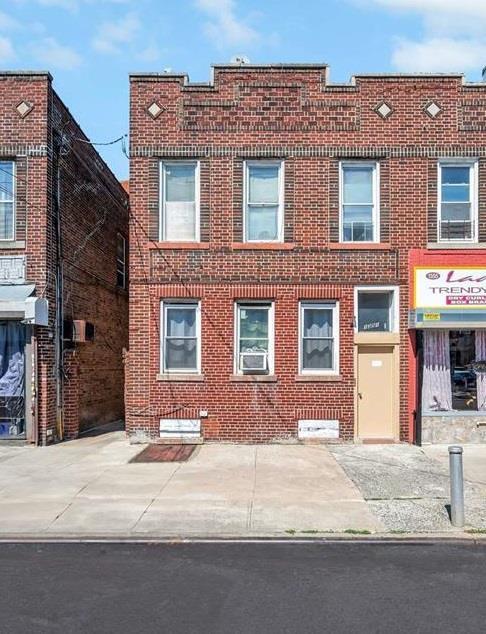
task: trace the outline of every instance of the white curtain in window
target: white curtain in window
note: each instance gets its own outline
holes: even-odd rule
[[[423,361],[423,378],[422,399],[423,409],[426,411],[448,411],[452,409],[452,393],[451,378],[449,332],[446,330],[424,330],[423,337],[424,358]]]
[[[486,410],[486,372],[476,372],[477,390],[477,410]],[[486,330],[476,330],[475,335],[475,351],[476,361],[486,361]]]

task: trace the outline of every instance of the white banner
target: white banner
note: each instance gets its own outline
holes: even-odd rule
[[[486,308],[486,268],[476,267],[442,267],[415,267],[414,272],[414,308]]]

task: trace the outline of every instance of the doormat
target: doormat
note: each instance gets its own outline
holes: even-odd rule
[[[143,463],[166,462],[184,462],[188,460],[194,452],[196,445],[185,444],[179,445],[151,444],[135,456],[129,461],[132,463]]]

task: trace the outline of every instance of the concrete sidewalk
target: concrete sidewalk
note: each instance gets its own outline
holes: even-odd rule
[[[142,450],[142,446],[129,445],[122,431],[44,448],[18,447],[0,447],[0,536],[74,536],[173,537],[270,536],[350,531],[381,532],[385,526],[372,512],[357,487],[345,473],[326,447],[293,445],[204,445],[199,447],[187,463],[129,463],[130,459]]]

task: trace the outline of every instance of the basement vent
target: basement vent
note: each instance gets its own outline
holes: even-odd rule
[[[160,438],[185,439],[199,439],[201,435],[201,424],[199,419],[160,419]]]
[[[339,438],[339,420],[319,420],[306,419],[298,421],[298,439],[335,439]]]

